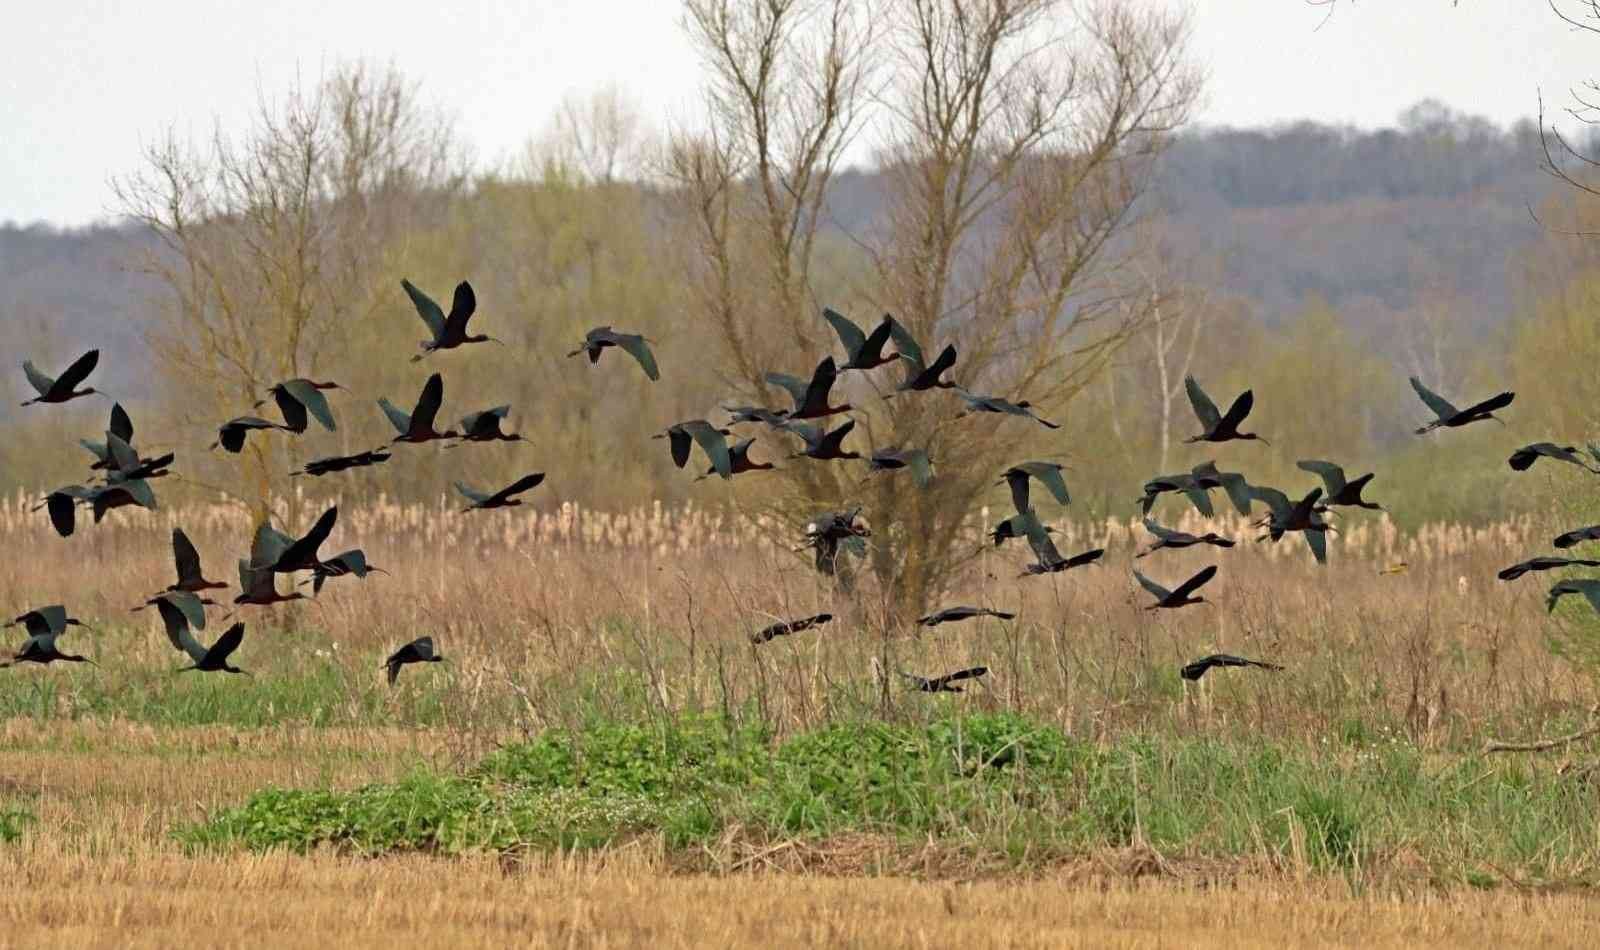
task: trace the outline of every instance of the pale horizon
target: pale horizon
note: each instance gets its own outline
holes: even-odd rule
[[[536,9],[506,0],[467,2],[449,14],[395,14],[393,5],[284,0],[215,12],[193,0],[164,3],[165,17],[105,0],[27,9],[11,17],[16,49],[0,65],[0,222],[78,227],[114,217],[110,179],[139,171],[141,146],[173,128],[182,138],[203,139],[217,125],[232,133],[245,128],[260,95],[271,100],[339,63],[357,60],[394,65],[419,86],[424,101],[449,114],[478,171],[499,167],[543,130],[563,98],[615,84],[655,126],[688,114],[697,101],[700,66],[679,24],[680,6],[671,2],[548,0]],[[1547,6],[1519,0],[1479,0],[1453,8],[1447,0],[1415,0],[1403,9],[1343,1],[1332,14],[1291,0],[1241,0],[1227,4],[1157,0],[1166,6],[1191,11],[1191,55],[1209,77],[1195,127],[1266,127],[1303,120],[1368,129],[1393,125],[1401,111],[1426,98],[1505,127],[1535,115],[1541,89],[1549,112],[1558,114],[1570,101],[1568,88],[1587,78],[1600,38],[1562,23]]]

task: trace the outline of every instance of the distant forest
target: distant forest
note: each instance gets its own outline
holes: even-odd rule
[[[1529,211],[1545,201],[1554,183],[1542,170],[1537,126],[1530,120],[1506,129],[1427,100],[1403,112],[1395,127],[1369,131],[1306,122],[1266,129],[1197,129],[1180,136],[1163,161],[1153,198],[1163,210],[1158,225],[1168,263],[1195,283],[1236,300],[1268,327],[1314,300],[1333,307],[1352,330],[1369,331],[1428,299],[1449,303],[1457,326],[1477,334],[1499,325],[1511,310],[1517,253],[1540,233]],[[140,352],[152,284],[122,267],[144,236],[127,227],[56,228],[45,224],[0,224],[0,313],[13,331],[0,338],[0,360],[11,367],[24,357],[27,341],[51,337],[62,353],[92,340],[106,350],[105,381],[116,393],[143,397],[144,366],[121,356]],[[832,205],[835,227],[850,229],[870,223],[883,186],[872,171],[853,170],[839,176]],[[0,407],[1,420],[15,407]]]

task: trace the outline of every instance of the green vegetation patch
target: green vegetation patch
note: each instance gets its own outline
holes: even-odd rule
[[[1485,868],[1514,868],[1535,878],[1594,864],[1600,805],[1584,787],[1529,761],[1430,761],[1408,745],[1356,750],[1234,743],[1207,739],[1134,738],[1106,745],[1083,742],[1015,715],[1000,714],[943,719],[919,727],[872,722],[837,725],[775,743],[761,729],[728,726],[714,717],[690,717],[653,725],[596,724],[577,732],[557,731],[496,751],[464,775],[426,773],[349,792],[267,789],[239,807],[177,833],[188,846],[304,850],[327,844],[364,853],[603,847],[643,833],[661,833],[674,849],[712,842],[731,828],[776,838],[823,838],[853,831],[898,835],[912,842],[936,839],[1029,863],[1144,842],[1171,857],[1268,857],[1347,873],[1396,854],[1422,858],[1434,875],[1464,881]]]

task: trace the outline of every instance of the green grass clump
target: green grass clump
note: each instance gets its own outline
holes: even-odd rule
[[[26,827],[35,823],[36,819],[32,812],[19,808],[2,808],[0,812],[0,844],[12,844],[20,840]]]
[[[1014,859],[1019,865],[1143,842],[1173,857],[1257,856],[1347,873],[1398,850],[1419,851],[1439,876],[1466,881],[1486,867],[1516,867],[1532,873],[1593,864],[1600,805],[1580,787],[1533,763],[1484,764],[1474,759],[1429,763],[1420,751],[1400,743],[1376,749],[1137,737],[1106,745],[1083,742],[1014,714],[942,718],[921,726],[868,722],[836,725],[775,742],[759,728],[730,726],[714,716],[693,716],[651,725],[597,723],[578,731],[557,731],[496,751],[463,775],[417,772],[402,781],[345,792],[268,789],[239,807],[178,833],[192,847],[311,848],[328,844],[367,853],[603,847],[642,833],[660,833],[674,849],[713,842],[733,826],[766,837],[824,837],[850,832],[873,832],[920,842],[931,838]]]

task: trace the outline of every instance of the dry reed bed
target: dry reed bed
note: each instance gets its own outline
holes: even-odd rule
[[[334,580],[316,603],[244,612],[252,626],[239,662],[266,672],[285,669],[282,647],[301,647],[354,683],[371,684],[378,654],[421,633],[432,633],[455,662],[443,676],[457,723],[486,728],[539,728],[598,711],[632,717],[691,708],[757,710],[782,732],[845,716],[917,714],[930,700],[883,688],[882,670],[931,672],[983,662],[994,675],[960,700],[975,707],[1025,710],[1080,736],[1147,728],[1190,733],[1227,729],[1280,737],[1325,738],[1351,726],[1393,731],[1425,746],[1478,743],[1485,732],[1539,730],[1593,701],[1593,679],[1550,654],[1547,635],[1587,621],[1580,610],[1547,619],[1541,602],[1550,574],[1502,584],[1494,570],[1545,548],[1559,527],[1525,519],[1478,528],[1440,524],[1403,535],[1385,518],[1348,517],[1330,547],[1330,565],[1317,568],[1299,538],[1261,545],[1235,516],[1204,523],[1188,511],[1178,525],[1240,538],[1237,548],[1165,552],[1134,562],[1131,553],[1148,539],[1135,523],[1059,524],[1063,552],[1105,545],[1104,564],[1052,577],[1017,579],[1028,557],[1020,542],[995,551],[980,540],[986,514],[963,543],[972,554],[940,603],[983,603],[1020,612],[1016,623],[976,622],[924,631],[890,617],[873,579],[848,596],[826,583],[792,550],[798,529],[696,509],[606,515],[575,509],[458,515],[443,508],[383,504],[345,509],[328,551],[360,546],[393,576]],[[156,512],[122,511],[64,541],[21,498],[0,503],[0,536],[10,550],[31,552],[0,565],[0,602],[11,608],[60,601],[102,626],[142,628],[142,637],[105,633],[95,646],[115,662],[167,667],[173,662],[153,616],[125,614],[126,608],[172,580],[168,530],[180,523],[198,544],[210,577],[234,581],[234,560],[246,553],[249,522],[243,511],[220,506]],[[1129,567],[1173,583],[1209,562],[1222,566],[1203,607],[1149,613]],[[1174,675],[1179,663],[1215,649],[1272,659],[1291,668],[1281,676],[1223,673],[1187,688]],[[827,610],[839,617],[831,626],[752,650],[744,637],[776,618]],[[300,498],[288,529],[302,528],[323,504]],[[1379,568],[1404,560],[1404,574],[1380,575]]]
[[[300,858],[277,854],[191,860],[160,852],[91,856],[57,852],[43,844],[0,853],[0,872],[15,884],[0,895],[0,929],[6,942],[35,947],[163,947],[192,944],[199,934],[207,946],[301,946],[309,933],[322,945],[431,947],[592,946],[1064,947],[1501,946],[1588,947],[1600,940],[1600,904],[1575,896],[1536,896],[1507,892],[1354,899],[1337,881],[1255,880],[1221,889],[1199,889],[1180,883],[1098,878],[1077,873],[1026,881],[928,882],[897,878],[735,875],[722,877],[669,875],[650,854],[610,855],[600,860],[556,858],[513,869],[489,859],[466,859],[445,869],[425,858],[409,857],[354,862],[330,856]]]

